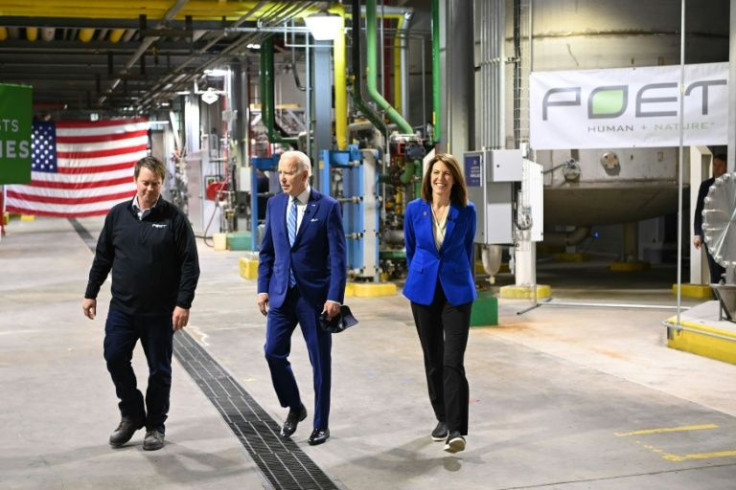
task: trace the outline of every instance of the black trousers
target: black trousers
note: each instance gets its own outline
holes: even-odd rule
[[[468,338],[472,303],[454,306],[448,302],[438,281],[435,296],[431,305],[427,306],[411,302],[411,307],[422,348],[430,401],[438,421],[446,423],[449,431],[460,431],[462,435],[467,435],[468,427],[469,385],[465,374],[464,359]]]
[[[717,284],[721,282],[722,276],[725,272],[725,268],[716,262],[712,256],[709,250],[706,245],[706,252],[707,260],[709,268],[710,282],[713,284]]]
[[[146,429],[155,429],[165,431],[165,423],[169,408],[170,392],[172,376],[171,363],[173,348],[173,339],[172,318],[170,314],[153,316],[131,315],[111,309],[108,314],[105,330],[104,347],[104,354],[108,370],[115,385],[117,395],[120,400],[119,407],[123,417],[145,420]],[[148,365],[149,373],[144,407],[143,396],[137,387],[137,381],[131,362],[134,348],[140,338]]]

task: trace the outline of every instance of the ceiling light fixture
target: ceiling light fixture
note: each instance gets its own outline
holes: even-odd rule
[[[336,14],[332,14],[328,12],[322,12],[304,17],[304,22],[315,40],[321,41],[324,40],[334,40],[337,36],[342,34],[341,30],[342,24],[342,20],[340,16]]]

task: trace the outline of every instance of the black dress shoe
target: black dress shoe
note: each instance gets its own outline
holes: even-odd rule
[[[281,436],[286,438],[292,435],[296,430],[299,422],[304,420],[307,416],[307,411],[303,404],[297,409],[290,409],[285,422],[281,430]]]
[[[326,429],[314,429],[310,436],[308,440],[309,445],[316,446],[325,443],[330,436],[329,429],[325,428]]]
[[[445,441],[448,435],[448,431],[447,426],[445,422],[438,422],[438,423],[434,430],[432,431],[431,436],[433,440],[438,442]]]
[[[130,440],[135,432],[144,426],[144,421],[141,419],[136,419],[123,416],[116,430],[110,435],[109,440],[110,445],[114,447],[120,447]]]

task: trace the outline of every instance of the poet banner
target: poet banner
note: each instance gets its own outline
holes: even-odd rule
[[[682,81],[683,146],[725,145],[728,141],[728,63],[711,63],[707,64],[684,65],[684,75],[679,65],[574,71],[537,72],[530,75],[530,145],[535,149],[633,148],[638,147],[674,147],[680,145],[681,104],[679,95]]]
[[[32,87],[28,86],[5,84],[0,84],[0,184],[22,184],[29,183],[31,179],[31,138],[32,116]]]

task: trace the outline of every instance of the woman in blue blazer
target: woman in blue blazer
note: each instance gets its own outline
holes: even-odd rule
[[[458,163],[454,156],[447,154],[438,154],[430,162],[422,183],[422,197],[409,203],[406,210],[404,227],[408,273],[403,293],[411,302],[411,307],[422,348],[430,401],[438,423],[432,434],[434,441],[445,441],[444,450],[452,453],[464,450],[468,426],[469,389],[464,367],[464,355],[468,338],[472,303],[477,296],[473,275],[476,212],[473,203],[469,202],[466,185]]]

